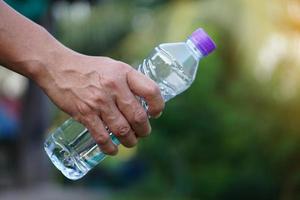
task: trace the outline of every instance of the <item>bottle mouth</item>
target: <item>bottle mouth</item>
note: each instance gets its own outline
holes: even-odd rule
[[[193,32],[189,38],[194,44],[204,57],[211,53],[216,49],[216,45],[215,43],[209,35],[201,28],[200,28]]]

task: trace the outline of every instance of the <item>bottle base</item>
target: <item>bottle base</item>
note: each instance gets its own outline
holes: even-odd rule
[[[75,157],[64,145],[59,143],[53,136],[50,136],[46,141],[44,144],[44,148],[48,156],[58,170],[60,170],[63,174],[65,176],[69,179],[73,180],[77,180],[83,177],[89,170],[78,161],[77,161]]]

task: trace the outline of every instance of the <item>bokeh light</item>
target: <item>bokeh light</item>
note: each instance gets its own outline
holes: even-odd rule
[[[138,147],[131,149],[121,148],[118,156],[107,159],[80,181],[74,182],[67,180],[52,166],[42,148],[44,139],[50,130],[60,125],[68,116],[59,110],[44,97],[36,98],[34,102],[39,102],[40,107],[30,105],[30,100],[24,102],[24,98],[34,94],[28,91],[33,83],[24,78],[0,68],[0,199],[43,199],[38,191],[43,191],[44,199],[82,199],[195,199],[218,200],[236,199],[287,200],[300,199],[300,147],[300,92],[300,2],[296,0],[159,0],[94,0],[92,1],[45,1],[46,10],[40,19],[32,18],[46,27],[63,44],[81,53],[97,56],[108,56],[128,63],[135,67],[160,43],[184,41],[191,32],[199,27],[203,27],[214,39],[218,47],[216,52],[202,61],[195,82],[189,90],[168,103],[162,117],[157,120],[151,120],[153,130],[151,136],[139,142]],[[7,1],[26,14],[28,10],[23,1]],[[34,134],[27,138],[23,128],[31,124],[30,132]],[[19,149],[21,145],[28,147],[21,154]],[[27,125],[21,125],[24,118],[29,121]],[[38,109],[41,117],[33,117]],[[34,159],[31,152],[36,152]],[[19,103],[23,109],[19,109]]]

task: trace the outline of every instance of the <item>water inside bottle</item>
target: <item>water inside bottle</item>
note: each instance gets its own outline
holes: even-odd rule
[[[173,44],[164,44],[157,46],[147,60],[146,58],[138,69],[149,77],[153,80],[158,84],[165,101],[167,101],[172,98],[186,90],[192,83],[194,79],[198,64],[198,60],[190,51],[185,43],[175,43]]]
[[[76,180],[80,178],[85,175],[88,171],[94,167],[107,156],[100,150],[98,146],[95,142],[86,128],[81,124],[73,119],[69,119],[60,127],[56,129],[46,141],[44,147],[47,154],[56,167],[69,179]],[[111,138],[116,145],[120,144],[116,137],[111,134]]]

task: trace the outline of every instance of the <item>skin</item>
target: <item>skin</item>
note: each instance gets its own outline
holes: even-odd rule
[[[102,151],[110,155],[115,155],[117,152],[117,146],[113,144],[105,128],[107,126],[119,139],[124,146],[128,147],[132,147],[136,145],[138,138],[150,135],[151,128],[147,114],[156,118],[160,115],[164,107],[164,102],[159,89],[156,83],[144,75],[138,72],[128,65],[122,62],[106,57],[96,57],[84,55],[67,48],[60,43],[43,28],[18,13],[8,6],[4,1],[0,0],[0,64],[35,81],[58,107],[86,126]],[[142,107],[135,96],[141,96],[147,101],[149,108],[147,113]]]

